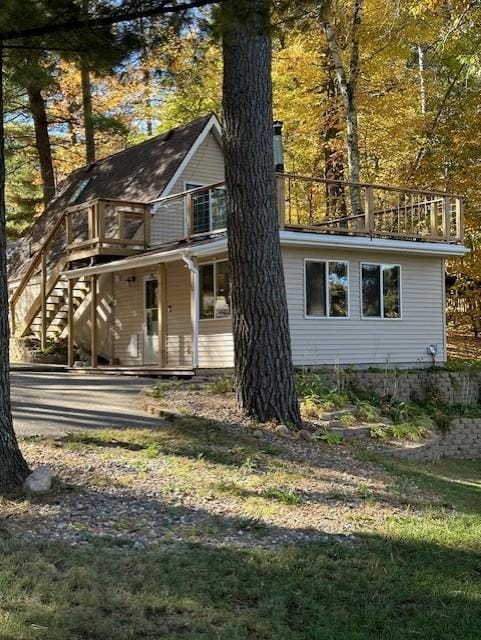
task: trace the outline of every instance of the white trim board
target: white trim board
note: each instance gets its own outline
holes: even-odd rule
[[[212,114],[201,133],[199,135],[186,155],[163,190],[158,196],[158,198],[168,196],[176,183],[179,179],[196,152],[204,141],[209,133],[212,131],[220,146],[221,146],[222,134],[222,129],[219,121],[216,115]]]
[[[309,233],[280,231],[281,247],[306,247],[322,249],[334,248],[351,249],[377,252],[381,251],[406,254],[426,255],[442,257],[462,257],[469,251],[462,245],[456,245],[436,243],[405,241],[363,237],[349,237]],[[213,256],[222,251],[227,251],[227,238],[224,236],[217,239],[208,241],[189,247],[181,247],[167,251],[161,249],[157,252],[123,259],[109,263],[63,272],[63,277],[72,278],[99,273],[105,273],[146,266],[180,259],[184,256],[202,257]]]
[[[331,247],[338,248],[396,252],[443,256],[450,257],[463,256],[470,251],[463,245],[459,245],[442,243],[420,242],[405,240],[396,240],[384,238],[374,238],[362,236],[342,236],[294,231],[280,231],[281,244],[285,246],[307,246],[321,248],[327,248]]]

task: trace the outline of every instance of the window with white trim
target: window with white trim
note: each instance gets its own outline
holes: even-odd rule
[[[327,261],[305,260],[305,312],[307,317],[348,317],[349,312],[348,305],[349,274],[348,263],[344,261]]]
[[[218,262],[200,265],[199,269],[200,289],[200,319],[211,319],[230,318],[231,313],[230,308],[230,283],[229,266],[228,261],[220,261]]]
[[[399,319],[401,316],[401,269],[400,265],[384,264],[361,263],[361,292],[362,318],[369,318]]]

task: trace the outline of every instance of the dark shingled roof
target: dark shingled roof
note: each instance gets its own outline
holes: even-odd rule
[[[182,126],[176,128],[74,171],[67,178],[62,189],[51,202],[26,235],[18,243],[9,255],[9,278],[19,278],[27,266],[30,258],[40,247],[65,209],[72,204],[69,200],[85,180],[90,178],[90,182],[80,196],[75,200],[75,204],[99,198],[127,200],[141,202],[148,202],[160,196],[196,140],[212,116],[209,114]],[[61,234],[61,242],[65,242],[65,234]]]

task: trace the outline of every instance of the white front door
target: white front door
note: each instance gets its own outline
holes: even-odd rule
[[[144,282],[144,307],[145,311],[144,332],[144,365],[159,365],[159,337],[158,314],[158,280],[150,275]]]

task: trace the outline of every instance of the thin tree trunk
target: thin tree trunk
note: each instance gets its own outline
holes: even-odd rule
[[[358,130],[357,85],[360,70],[359,61],[359,31],[361,23],[363,0],[355,0],[351,34],[351,46],[349,68],[349,78],[342,61],[339,49],[328,13],[329,5],[323,4],[321,8],[321,20],[335,72],[338,85],[345,109],[346,126],[347,157],[349,172],[349,179],[353,182],[360,182],[360,160]],[[353,216],[362,213],[361,194],[359,188],[351,188],[350,198]]]
[[[224,137],[226,174],[228,246],[232,285],[232,307],[237,399],[245,414],[262,421],[275,420],[300,425],[301,421],[294,381],[285,286],[276,209],[273,142],[271,63],[272,52],[269,28],[269,3],[265,0],[254,0],[248,3],[229,0],[222,5],[224,75],[223,90]]]
[[[421,114],[425,115],[427,111],[427,104],[425,82],[425,52],[424,48],[420,45],[417,46],[418,54],[418,67],[419,77],[420,99]]]
[[[27,89],[30,110],[33,118],[36,142],[36,147],[39,159],[42,183],[44,207],[46,207],[55,194],[55,181],[50,141],[48,127],[48,123],[45,102],[40,90],[36,87],[30,86]]]
[[[322,133],[324,176],[326,180],[345,181],[343,152],[338,148],[338,141],[342,131],[341,121],[339,111],[339,95],[331,60],[326,69],[327,76],[324,88],[326,96],[326,108],[324,114],[324,124]],[[326,195],[327,211],[331,217],[344,217],[347,213],[344,186],[341,182],[337,184],[326,183]],[[327,60],[331,59],[328,55]]]
[[[80,67],[83,111],[84,129],[85,141],[86,163],[89,164],[95,161],[95,143],[93,117],[92,100],[90,77],[90,73],[88,67],[85,62],[81,59]]]
[[[25,479],[29,472],[28,466],[19,449],[13,426],[10,399],[9,350],[8,299],[6,252],[5,196],[4,130],[3,123],[3,50],[2,43],[0,43],[0,492],[4,493],[21,484]]]
[[[81,84],[84,128],[85,142],[86,163],[89,164],[95,161],[95,143],[93,119],[92,98],[89,68],[84,56],[80,55],[80,66]],[[82,10],[87,20],[89,13],[89,0],[82,0]]]

